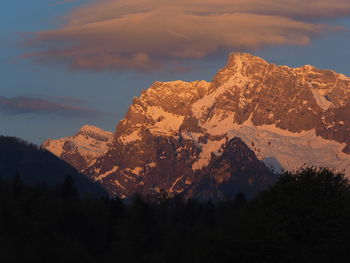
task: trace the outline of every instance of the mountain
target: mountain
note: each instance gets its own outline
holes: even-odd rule
[[[229,56],[227,65],[217,73],[212,82],[201,81],[187,82],[182,81],[164,82],[156,82],[139,97],[135,98],[124,119],[118,123],[110,148],[90,166],[86,166],[84,173],[94,180],[101,182],[111,194],[127,197],[134,193],[148,194],[164,189],[171,193],[180,193],[187,197],[203,195],[221,197],[242,191],[254,193],[262,189],[274,179],[267,167],[278,173],[284,169],[294,170],[304,165],[324,166],[350,170],[350,78],[330,70],[322,70],[308,65],[297,68],[275,65],[267,62],[263,59],[246,53],[234,53]]]
[[[113,133],[105,131],[97,127],[85,125],[73,136],[63,138],[58,140],[48,139],[42,144],[42,148],[46,149],[67,162],[77,169],[79,171],[81,171],[87,167],[91,166],[95,160],[106,152],[108,148],[111,144],[113,137]]]
[[[64,161],[60,159],[47,150],[41,149],[34,145],[17,138],[13,137],[0,136],[0,175],[1,179],[13,179],[17,173],[21,175],[21,180],[25,183],[31,185],[37,185],[44,184],[50,187],[56,187],[62,184],[68,176],[71,176],[81,196],[97,197],[106,195],[106,193],[100,185],[93,182],[84,175],[78,172],[72,167]]]

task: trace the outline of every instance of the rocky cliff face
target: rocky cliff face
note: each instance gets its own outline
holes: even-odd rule
[[[235,53],[230,55],[227,65],[216,75],[211,83],[203,81],[187,82],[180,81],[168,82],[156,82],[139,97],[135,98],[125,117],[118,125],[111,144],[107,151],[85,169],[85,174],[102,183],[111,194],[127,197],[135,193],[146,195],[162,189],[189,197],[194,196],[211,196],[217,198],[226,197],[241,191],[253,193],[263,188],[271,181],[272,177],[265,165],[278,173],[284,169],[293,170],[305,164],[310,165],[334,167],[338,169],[350,169],[350,78],[332,71],[318,69],[311,66],[293,68],[271,64],[260,58],[244,53]]]
[[[42,148],[45,148],[70,164],[74,167],[79,171],[81,171],[92,165],[95,160],[103,155],[108,149],[111,144],[113,137],[113,133],[105,131],[99,128],[93,126],[85,125],[74,136],[68,137],[63,138],[58,140],[48,139],[42,144]]]
[[[350,169],[349,159],[350,131],[350,78],[332,71],[318,69],[311,66],[306,66],[299,68],[272,65],[261,59],[248,54],[232,54],[226,67],[216,75],[206,95],[194,103],[192,107],[192,112],[187,118],[197,126],[187,129],[192,131],[199,130],[206,135],[217,136],[227,135],[229,137],[236,136],[240,137],[253,149],[260,159],[264,160],[277,170],[281,167],[288,169],[294,169],[304,164],[334,167],[338,169]]]

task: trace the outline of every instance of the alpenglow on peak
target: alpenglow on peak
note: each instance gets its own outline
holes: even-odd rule
[[[231,53],[226,66],[215,75],[212,82],[199,81],[191,82],[176,81],[172,82],[155,82],[138,97],[134,99],[124,119],[120,121],[108,149],[83,169],[85,174],[105,186],[109,193],[123,197],[128,197],[136,193],[147,195],[158,189],[164,189],[171,194],[180,194],[188,198],[196,196],[212,196],[219,198],[242,191],[250,194],[255,193],[271,181],[271,171],[294,170],[304,165],[321,166],[346,170],[350,174],[350,78],[330,70],[323,70],[308,66],[295,68],[268,63],[264,59],[245,53]]]

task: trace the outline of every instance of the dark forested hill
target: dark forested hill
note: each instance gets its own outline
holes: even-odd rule
[[[349,262],[350,230],[350,184],[344,175],[327,170],[310,168],[301,170],[295,174],[285,173],[268,189],[252,200],[245,200],[244,193],[237,194],[234,200],[205,203],[190,199],[185,202],[178,197],[170,199],[159,196],[151,202],[146,202],[140,197],[132,198],[127,206],[119,199],[91,199],[77,198],[68,180],[57,190],[26,186],[17,180],[0,180],[0,243],[1,263],[14,262],[42,262],[59,263],[63,262],[106,263],[114,262],[131,263],[185,263],[278,262],[315,262],[319,263],[338,262]]]
[[[21,180],[26,184],[35,185],[44,184],[50,187],[54,187],[63,183],[67,176],[71,176],[80,194],[83,195],[97,196],[105,194],[104,190],[97,184],[92,182],[84,175],[79,173],[71,166],[48,151],[39,148],[35,145],[29,143],[18,138],[12,137],[0,136],[0,177],[3,179],[13,179],[17,174],[21,176]]]

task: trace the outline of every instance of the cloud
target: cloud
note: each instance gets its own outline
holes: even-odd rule
[[[331,20],[350,15],[350,2],[346,0],[237,0],[101,0],[82,5],[74,9],[63,18],[66,22],[60,29],[36,32],[27,40],[26,44],[35,50],[23,56],[42,63],[65,62],[73,69],[90,69],[94,70],[121,69],[150,70],[175,65],[187,59],[195,59],[217,54],[223,50],[252,50],[271,45],[308,45],[313,37],[338,29],[328,24]]]
[[[74,97],[60,96],[39,96],[41,97],[49,100],[55,102],[59,103],[74,104],[74,105],[79,104],[85,104],[88,102],[84,100],[79,98]]]
[[[101,114],[101,113],[95,110],[82,107],[74,106],[62,103],[55,102],[48,100],[29,97],[25,96],[21,96],[9,98],[0,95],[0,112],[7,114],[24,114],[28,113],[41,114],[49,114],[62,115],[74,117],[88,117],[95,116]],[[65,97],[64,100],[69,100],[70,98]],[[60,99],[56,96],[56,100]],[[74,98],[71,99],[74,100]]]

